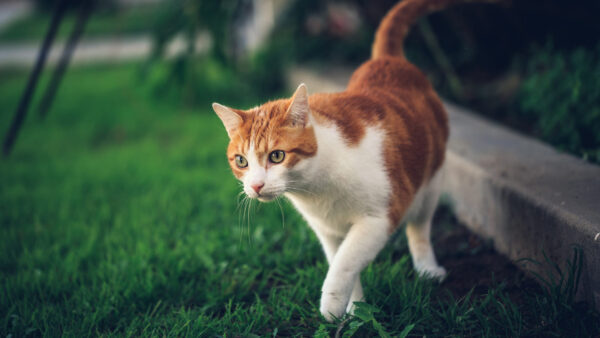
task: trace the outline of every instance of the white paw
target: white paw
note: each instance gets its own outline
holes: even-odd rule
[[[327,293],[323,292],[321,299],[320,312],[325,318],[328,322],[333,322],[335,318],[340,318],[344,315],[347,305],[347,301],[343,301],[339,296],[334,293]]]
[[[346,307],[346,313],[351,314],[349,315],[354,315],[354,311],[356,307],[354,304],[355,301],[360,301],[358,300],[350,300],[347,306]]]
[[[447,274],[446,269],[438,265],[415,265],[415,269],[420,277],[425,278],[432,279],[436,280],[440,282],[443,281]]]
[[[359,282],[353,291],[347,306],[346,309],[346,313],[353,315],[354,315],[354,310],[356,309],[355,302],[360,302],[364,301],[364,297],[361,285]]]

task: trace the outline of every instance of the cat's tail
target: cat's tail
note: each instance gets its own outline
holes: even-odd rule
[[[392,56],[404,58],[403,43],[405,38],[413,24],[421,17],[451,6],[455,4],[473,2],[499,2],[499,0],[403,0],[395,5],[386,15],[381,22],[377,31],[372,49],[372,59],[388,56]]]

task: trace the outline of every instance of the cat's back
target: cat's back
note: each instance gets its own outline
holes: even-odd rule
[[[386,171],[389,175],[394,197],[391,202],[394,222],[398,221],[414,195],[424,183],[428,181],[443,163],[448,132],[447,114],[439,98],[423,73],[413,65],[403,59],[390,57],[367,61],[354,72],[346,91],[340,93],[311,95],[309,99],[311,109],[317,122],[336,126],[349,146],[359,146],[369,131],[375,131],[382,134],[383,140],[380,149],[372,149],[383,153]]]
[[[438,96],[423,73],[413,65],[404,59],[392,57],[372,59],[362,64],[353,74],[345,92],[326,94],[312,94],[309,99],[309,104],[317,122],[335,124],[347,140],[350,145],[358,144],[364,135],[366,129],[371,127],[384,128],[392,137],[391,143],[410,143],[424,145],[419,140],[422,134],[435,134],[436,143],[443,149],[448,136],[448,123],[447,114]]]
[[[433,90],[425,75],[415,66],[403,58],[389,56],[376,59],[371,59],[363,63],[352,75],[346,90],[354,92],[368,91],[374,88],[390,90],[405,90],[426,91]]]

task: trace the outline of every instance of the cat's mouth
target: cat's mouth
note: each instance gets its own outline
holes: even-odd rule
[[[275,192],[262,192],[258,193],[253,192],[251,194],[247,194],[250,198],[257,199],[261,202],[269,202],[277,198],[280,194],[281,193]]]
[[[261,192],[255,196],[260,202],[269,202],[273,200],[279,196],[280,195],[278,192],[274,192],[272,191],[268,192],[264,191],[266,192]]]
[[[256,198],[261,202],[269,202],[275,199],[276,197],[277,196],[273,196],[261,195]]]
[[[257,199],[261,202],[269,202],[274,200],[286,192],[286,187],[282,185],[275,184],[271,184],[267,186],[263,186],[262,189],[258,189],[250,188],[248,184],[244,184],[244,191],[247,196],[252,199]]]

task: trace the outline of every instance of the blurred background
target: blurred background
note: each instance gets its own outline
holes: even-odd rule
[[[218,2],[206,1],[115,0],[90,2],[93,8],[82,29],[83,39],[78,42],[74,65],[87,64],[129,64],[135,71],[138,84],[146,88],[152,100],[168,101],[175,106],[202,107],[215,100],[235,105],[237,100],[255,103],[281,95],[286,91],[286,76],[295,65],[309,65],[322,71],[334,68],[351,70],[368,58],[374,32],[381,18],[396,1],[390,0],[360,1],[227,0]],[[600,86],[599,43],[600,27],[596,20],[600,7],[597,1],[570,2],[552,0],[541,3],[536,1],[507,1],[500,5],[483,5],[459,6],[423,19],[413,29],[406,42],[407,57],[426,72],[432,83],[446,99],[471,107],[482,114],[542,139],[560,149],[592,162],[600,162]],[[11,69],[32,67],[40,44],[49,27],[52,15],[63,0],[4,1],[0,35],[0,66]],[[66,13],[59,28],[50,62],[59,60],[59,47],[76,27],[82,1],[66,0]]]
[[[321,329],[317,302],[326,264],[314,235],[285,201],[256,206],[243,198],[226,161],[227,134],[209,106],[214,101],[237,108],[248,108],[290,94],[289,76],[296,68],[308,69],[330,78],[345,77],[369,56],[374,33],[381,18],[396,1],[390,0],[323,1],[319,0],[100,0],[96,1],[58,0],[15,1],[0,0],[0,125],[5,155],[0,161],[0,335],[113,335],[257,333],[261,335],[311,334]],[[420,20],[405,41],[407,57],[425,72],[443,98],[472,108],[475,112],[542,140],[587,162],[600,162],[600,1],[517,0],[495,5],[458,6]],[[507,335],[570,333],[598,324],[597,318],[576,307],[524,306],[526,296],[502,296],[500,289],[479,292],[487,301],[460,303],[473,282],[485,279],[468,273],[461,285],[470,286],[453,298],[444,293],[436,303],[428,300],[438,289],[411,279],[405,239],[400,235],[363,276],[369,300],[384,310],[378,314],[397,335],[411,322],[414,334]],[[450,237],[464,259],[491,248],[467,235]],[[472,274],[487,270],[493,264],[476,259]],[[510,272],[513,289],[533,294]],[[365,335],[375,334],[380,327],[365,325]],[[45,66],[40,61],[40,51],[47,51]],[[478,313],[497,317],[484,321]],[[7,149],[7,135],[14,135]]]

